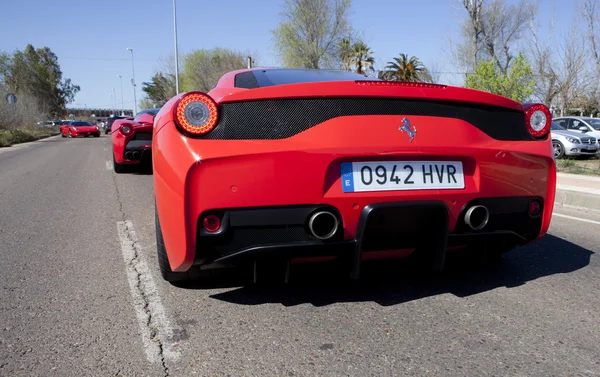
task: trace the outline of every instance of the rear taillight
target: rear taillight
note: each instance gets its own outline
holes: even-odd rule
[[[206,94],[199,92],[190,92],[181,97],[175,106],[174,111],[174,119],[177,126],[183,133],[193,137],[205,135],[214,129],[218,121],[218,109],[214,100]]]
[[[133,129],[132,125],[127,124],[123,124],[120,128],[120,132],[125,136],[129,136],[133,133]]]
[[[529,132],[533,137],[538,138],[543,138],[549,133],[551,125],[552,120],[552,116],[549,110],[545,105],[541,104],[524,104],[525,116],[525,120],[526,126]]]

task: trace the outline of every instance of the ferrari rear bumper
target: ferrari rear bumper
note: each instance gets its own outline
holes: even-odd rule
[[[447,248],[471,245],[498,238],[514,245],[529,243],[545,235],[550,224],[555,191],[555,167],[550,140],[530,141],[507,141],[495,140],[461,120],[411,117],[420,124],[419,140],[413,143],[397,131],[402,117],[379,116],[357,117],[333,119],[290,138],[279,140],[199,140],[182,137],[175,127],[164,126],[154,138],[152,152],[157,210],[172,271],[184,272],[192,266],[220,262],[235,263],[260,256],[291,258],[345,254],[356,265],[373,252],[389,250],[434,250],[431,261],[436,269],[442,268]],[[308,217],[321,206],[331,209],[338,219],[339,229],[331,238],[319,239],[307,232]],[[473,204],[483,204],[489,211],[489,223],[477,230],[468,228],[464,221],[465,213]],[[221,217],[222,234],[207,235],[203,230],[203,218],[213,213]],[[538,200],[542,209],[535,219],[528,216],[529,203],[534,199]],[[286,213],[289,208],[311,209],[301,215]],[[387,187],[368,186],[380,181]],[[245,211],[249,220],[238,220]],[[372,124],[377,124],[377,132],[372,131]],[[274,211],[269,215],[258,211]]]
[[[336,257],[349,262],[353,277],[359,278],[361,262],[369,253],[396,250],[413,250],[426,260],[434,270],[441,271],[445,262],[447,250],[451,248],[478,245],[482,242],[492,242],[496,245],[503,244],[506,250],[535,240],[540,233],[542,224],[543,200],[538,197],[514,197],[510,198],[483,198],[469,202],[462,210],[453,231],[449,233],[449,209],[443,201],[381,202],[363,207],[353,239],[345,239],[341,214],[336,208],[328,205],[315,205],[260,208],[248,208],[208,211],[199,218],[197,234],[198,250],[194,263],[198,265],[215,263],[244,264],[259,259],[275,259],[288,260],[319,257]],[[222,222],[218,230],[210,232],[203,227],[203,219],[209,216],[217,216]],[[467,218],[471,208],[487,208],[487,218]],[[531,203],[537,203],[536,212],[531,214]],[[325,218],[324,213],[332,216]]]

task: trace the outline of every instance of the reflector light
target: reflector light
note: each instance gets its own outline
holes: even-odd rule
[[[217,123],[218,119],[218,111],[216,103],[206,94],[198,92],[191,92],[183,96],[176,105],[174,111],[174,118],[177,124],[184,132],[194,136],[200,136],[208,133],[213,130]]]
[[[427,83],[417,82],[388,81],[375,81],[363,80],[365,81],[357,80],[355,84],[366,86],[398,86],[420,88],[443,89],[447,88],[447,85]]]
[[[549,133],[551,125],[552,120],[552,116],[550,112],[546,106],[542,104],[534,104],[530,105],[525,105],[525,119],[526,125],[528,130],[531,135],[537,138],[541,138],[545,136]]]
[[[529,205],[529,214],[532,216],[536,216],[540,213],[541,207],[540,203],[536,201],[532,201]]]
[[[220,219],[217,216],[213,215],[209,215],[203,219],[203,226],[206,231],[211,232],[215,232],[219,230],[221,225]]]

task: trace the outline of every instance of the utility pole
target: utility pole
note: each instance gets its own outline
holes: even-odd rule
[[[124,105],[123,94],[122,77],[121,75],[118,75],[119,79],[120,79],[121,95],[121,114],[123,117],[124,113]]]
[[[179,94],[179,65],[178,46],[177,29],[176,8],[176,0],[173,0],[173,9],[174,29],[174,33],[175,55],[175,76],[176,90],[176,94]]]
[[[251,69],[252,67],[252,60],[251,56],[248,56],[247,59],[247,63],[248,69]]]

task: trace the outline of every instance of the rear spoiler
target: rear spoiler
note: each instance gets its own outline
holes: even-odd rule
[[[337,97],[401,98],[440,101],[462,102],[500,107],[521,111],[525,110],[522,104],[509,98],[490,93],[472,89],[438,84],[367,80],[365,81],[341,81],[302,83],[270,86],[252,89],[245,89],[233,88],[221,97],[214,99],[219,103],[246,101],[268,99]]]

